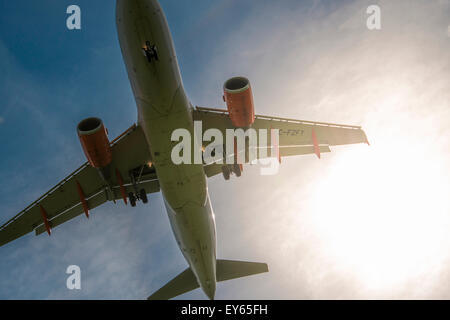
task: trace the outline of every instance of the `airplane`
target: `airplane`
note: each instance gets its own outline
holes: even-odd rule
[[[104,124],[101,119],[93,117],[82,120],[76,128],[87,161],[63,180],[0,227],[0,247],[32,231],[37,235],[47,232],[51,236],[52,229],[84,213],[89,219],[90,211],[108,201],[129,203],[134,208],[138,201],[148,203],[148,194],[161,192],[174,236],[188,266],[183,272],[151,295],[147,299],[170,299],[200,287],[209,299],[214,299],[217,282],[268,272],[268,266],[264,263],[216,259],[216,232],[215,217],[209,195],[207,178],[222,174],[225,180],[229,180],[231,175],[242,176],[243,165],[214,163],[204,164],[174,164],[171,158],[171,152],[175,142],[171,140],[171,134],[175,129],[183,128],[193,133],[195,121],[202,121],[203,132],[213,127],[224,133],[227,129],[246,128],[279,130],[279,140],[276,146],[278,159],[289,156],[313,154],[320,158],[321,154],[331,151],[330,146],[368,142],[366,135],[360,126],[343,125],[259,115],[255,115],[252,88],[246,77],[234,77],[225,81],[223,98],[227,109],[220,109],[192,106],[185,92],[171,35],[165,15],[157,0],[116,0],[116,25],[121,51],[138,110],[138,121],[116,138],[110,141]]]

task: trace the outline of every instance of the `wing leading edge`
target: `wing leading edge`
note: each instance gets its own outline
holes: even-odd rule
[[[51,229],[84,213],[89,217],[89,210],[93,209],[108,201],[114,201],[125,198],[124,196],[133,191],[144,189],[147,194],[159,191],[159,183],[154,168],[147,165],[150,160],[150,156],[142,129],[138,126],[134,125],[110,143],[114,154],[111,166],[111,179],[109,183],[104,180],[96,169],[85,163],[42,196],[0,227],[0,246],[12,241],[30,232],[35,231],[36,235],[46,232],[51,233]],[[134,170],[138,171],[138,179],[133,181],[132,177],[129,173]]]
[[[261,129],[266,129],[268,133],[267,146],[256,146],[259,148],[278,149],[278,157],[280,162],[282,157],[311,154],[315,154],[320,158],[321,153],[331,152],[330,146],[334,146],[350,144],[363,143],[369,144],[365,133],[360,126],[346,125],[322,122],[318,122],[285,118],[260,115],[255,115],[255,120],[251,128],[258,130]],[[197,107],[193,111],[193,119],[196,121],[201,121],[203,133],[209,129],[215,128],[220,130],[225,138],[227,129],[236,129],[229,118],[227,110],[210,108]],[[211,163],[205,166],[206,175],[210,177],[222,172],[222,164]],[[276,147],[272,138],[271,131],[279,129],[279,140]],[[268,150],[265,157],[272,157],[271,152]],[[259,152],[255,152],[256,157],[260,158]],[[248,145],[246,145],[245,153],[248,153]]]

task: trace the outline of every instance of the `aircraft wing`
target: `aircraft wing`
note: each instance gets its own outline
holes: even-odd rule
[[[0,246],[16,239],[34,230],[37,235],[47,231],[50,235],[51,229],[84,213],[89,217],[89,210],[94,208],[108,201],[115,201],[123,198],[123,194],[134,191],[136,186],[139,190],[144,189],[148,193],[159,192],[159,184],[154,169],[146,165],[150,160],[149,148],[142,145],[147,145],[142,129],[138,126],[134,125],[111,142],[113,158],[110,166],[111,170],[111,182],[109,186],[101,177],[98,171],[86,162],[54,187],[0,227]],[[130,171],[138,171],[139,180],[134,179],[135,185],[133,187]],[[122,180],[123,190],[120,186],[119,180]],[[82,198],[86,199],[83,205]]]
[[[252,128],[257,129],[264,129],[268,130],[267,149],[279,149],[277,155],[280,162],[282,157],[309,154],[316,154],[320,159],[320,154],[326,152],[331,152],[330,146],[360,143],[368,143],[367,137],[363,130],[359,126],[343,125],[330,123],[309,121],[276,117],[259,115],[256,115]],[[193,111],[193,118],[197,121],[202,121],[202,127],[203,133],[210,128],[216,128],[220,130],[225,138],[227,129],[235,129],[228,115],[228,110],[197,107]],[[213,163],[205,166],[205,172],[208,177],[221,173],[221,169],[222,165]],[[279,129],[279,140],[276,147],[271,134],[272,129]],[[271,157],[271,150],[266,150],[267,157]],[[254,154],[260,159],[259,151]]]

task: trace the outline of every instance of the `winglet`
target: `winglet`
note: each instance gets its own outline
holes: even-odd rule
[[[317,138],[314,128],[313,126],[312,131],[312,137],[314,148],[314,152],[320,160],[321,157],[320,154],[320,149]]]

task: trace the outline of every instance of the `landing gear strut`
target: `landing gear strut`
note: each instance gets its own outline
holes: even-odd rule
[[[130,178],[133,188],[135,192],[130,192],[128,195],[131,206],[134,207],[136,206],[136,202],[140,200],[145,204],[148,203],[148,199],[146,190],[142,188],[142,189],[138,190],[138,185],[142,176],[143,171],[145,167],[146,166],[141,166],[143,167],[137,169],[129,171]]]

